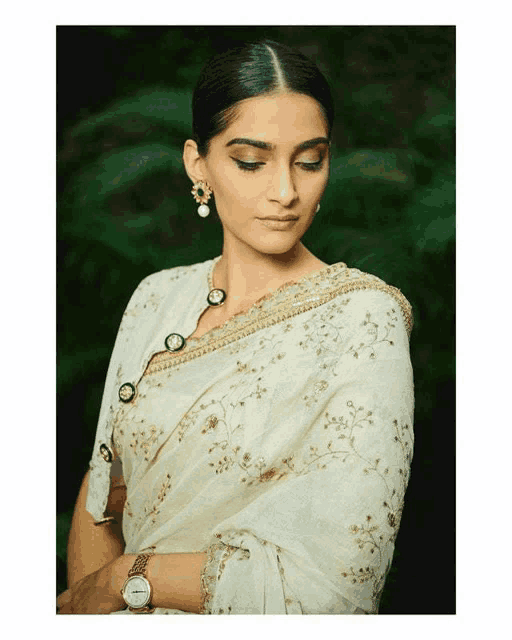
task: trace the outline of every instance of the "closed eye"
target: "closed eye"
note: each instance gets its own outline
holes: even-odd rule
[[[320,160],[314,163],[306,163],[302,162],[296,163],[299,165],[304,169],[307,171],[319,171],[322,167],[323,163],[323,159]]]
[[[253,171],[257,170],[260,166],[266,164],[262,162],[252,163],[245,162],[234,158],[233,159],[236,163],[238,167],[239,168],[246,171]]]
[[[252,163],[248,162],[245,162],[235,158],[232,158],[236,163],[239,168],[245,171],[255,171],[259,169],[259,167],[263,166],[267,163],[261,162]],[[297,162],[296,164],[306,171],[318,171],[322,169],[323,163],[323,159],[321,159],[314,163]]]

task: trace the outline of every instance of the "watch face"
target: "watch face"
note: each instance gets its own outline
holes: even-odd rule
[[[139,608],[143,607],[149,603],[150,597],[151,595],[149,582],[143,576],[133,576],[126,581],[123,590],[123,595],[126,603],[130,606],[135,608]]]

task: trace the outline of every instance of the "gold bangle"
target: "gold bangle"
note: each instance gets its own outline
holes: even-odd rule
[[[112,522],[113,523],[117,524],[117,520],[112,516],[104,518],[103,519],[93,523],[95,524],[93,525],[100,525]]]

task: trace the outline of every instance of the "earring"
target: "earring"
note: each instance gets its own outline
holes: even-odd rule
[[[208,217],[210,210],[206,203],[207,203],[210,198],[212,191],[208,185],[205,181],[200,181],[195,183],[191,192],[194,197],[195,201],[200,204],[198,211],[199,216],[204,217]]]
[[[320,204],[318,204],[316,208],[315,214],[316,212],[317,214],[320,209]]]

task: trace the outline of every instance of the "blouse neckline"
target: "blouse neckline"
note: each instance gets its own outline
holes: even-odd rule
[[[258,298],[247,310],[240,312],[234,315],[239,315],[242,313],[246,313],[254,306],[272,297],[276,294],[281,292],[286,288],[301,284],[311,279],[312,280],[323,277],[324,273],[329,270],[346,268],[347,264],[340,262],[332,265],[328,265],[317,270],[309,272],[297,279],[285,282],[274,290]],[[216,265],[222,257],[222,254],[212,260],[207,276],[208,290],[210,291],[214,289],[213,280],[213,272]]]
[[[284,283],[272,291],[265,294],[256,300],[246,309],[240,311],[232,315],[224,322],[210,329],[197,338],[193,337],[187,339],[187,342],[197,343],[210,334],[221,330],[225,330],[233,320],[238,321],[242,316],[246,316],[252,313],[264,303],[266,303],[276,296],[282,294],[282,292],[295,286],[300,287],[312,281],[323,279],[324,273],[333,273],[348,267],[345,263],[339,262],[308,273],[295,280],[292,280]],[[213,259],[207,274],[207,280],[208,292],[214,288],[213,283],[213,272],[216,265],[222,257],[222,254]],[[199,314],[198,322],[204,310]]]
[[[248,308],[230,316],[225,322],[210,329],[197,337],[186,337],[186,348],[177,352],[162,351],[153,353],[143,375],[150,374],[195,359],[263,329],[328,302],[343,293],[368,289],[383,291],[391,295],[395,299],[402,311],[409,335],[412,328],[412,314],[410,305],[400,291],[382,281],[377,277],[347,267],[345,263],[339,262],[308,273],[296,280],[285,283],[257,300]],[[186,336],[193,336],[201,316],[208,307],[207,296],[211,288],[213,270],[221,255],[204,263],[204,270],[199,275],[197,305],[187,324]]]
[[[207,352],[224,343],[223,338],[230,334],[238,334],[242,326],[253,323],[259,316],[264,321],[269,312],[265,312],[275,301],[275,306],[282,308],[283,298],[288,299],[292,306],[299,305],[304,311],[303,302],[295,299],[306,294],[313,297],[314,301],[321,299],[318,295],[328,279],[348,270],[345,263],[339,262],[308,273],[298,279],[284,283],[274,290],[262,296],[246,309],[232,315],[224,322],[213,327],[197,337],[186,337],[186,344],[188,348],[183,351],[175,352],[163,351],[153,352],[144,370],[143,376],[147,375],[185,359],[197,357],[202,354],[203,350]],[[201,298],[206,301],[207,295],[213,288],[213,282],[212,277],[215,266],[222,256],[212,259],[203,282],[206,292]],[[200,318],[209,305],[203,301],[198,309],[195,324],[191,336],[195,331]]]

